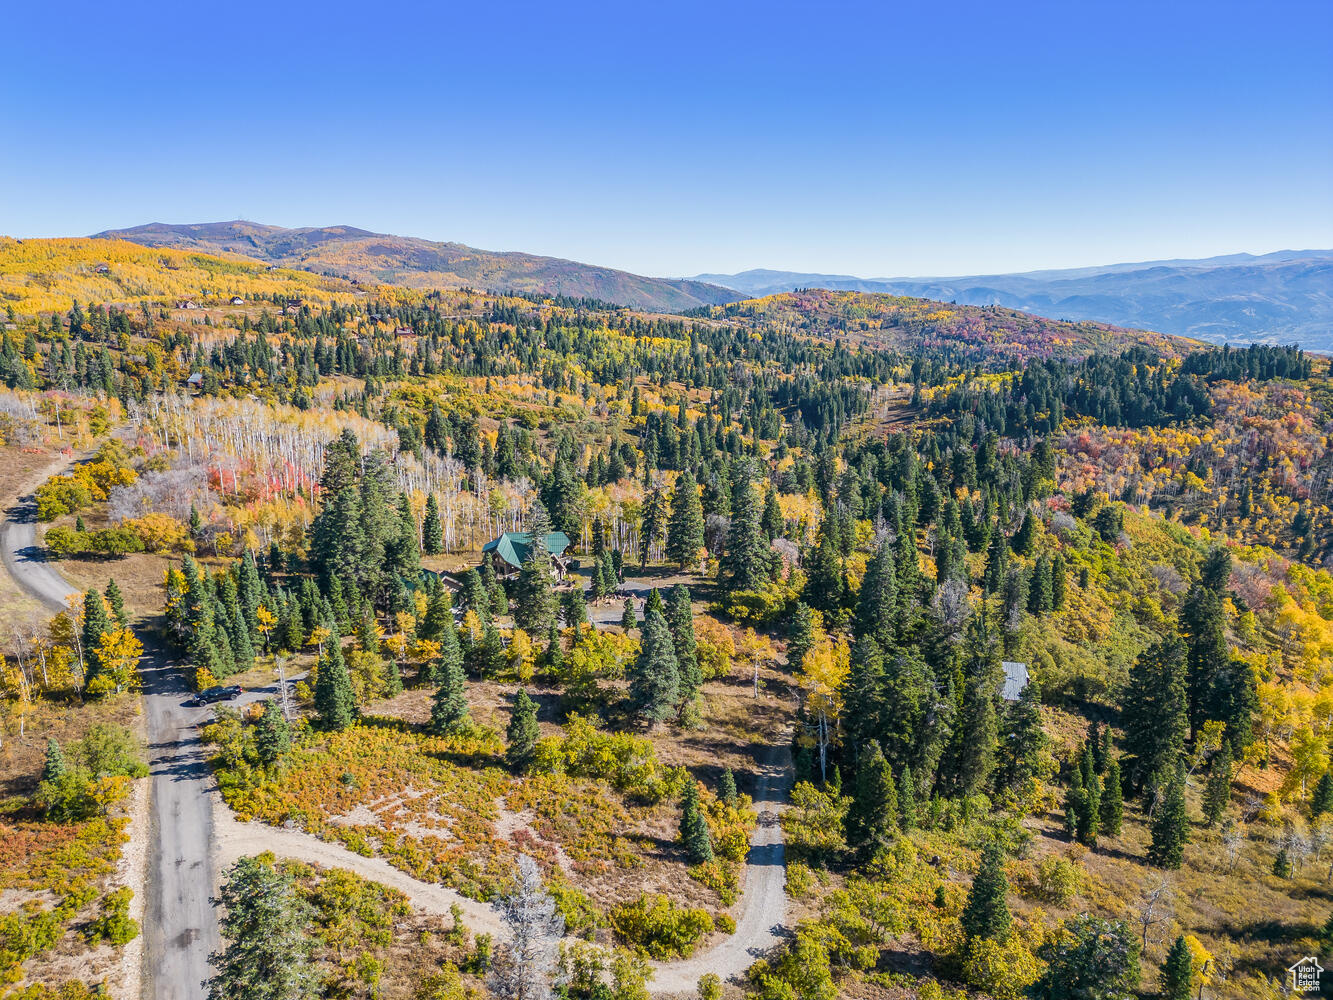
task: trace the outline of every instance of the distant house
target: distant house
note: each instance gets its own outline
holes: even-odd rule
[[[245,301],[243,297],[237,296],[233,296],[230,300],[230,304],[234,306],[244,305]]]
[[[516,574],[529,555],[531,548],[531,534],[527,532],[507,532],[483,546],[483,559],[489,559],[497,576],[504,577]],[[564,579],[568,569],[568,560],[565,555],[571,541],[564,532],[555,531],[544,537],[559,579]]]
[[[94,267],[95,273],[104,274],[109,273],[110,269],[109,265],[105,263],[100,263]]]
[[[440,582],[449,593],[456,594],[461,590],[461,582],[454,576],[448,573],[434,571],[426,568],[422,568],[421,573],[423,580],[436,580]]]
[[[415,330],[410,327],[400,327],[396,329],[395,333],[398,338],[411,338],[416,336]]]
[[[1008,661],[1002,661],[1004,676],[1000,692],[1001,698],[1007,702],[1017,702],[1029,682],[1029,673],[1027,664],[1022,662]]]
[[[203,373],[192,373],[186,380],[187,386],[196,387],[201,387],[203,380]]]
[[[199,307],[196,303],[191,300],[185,300],[177,303],[177,308],[181,309],[192,310],[198,309]]]

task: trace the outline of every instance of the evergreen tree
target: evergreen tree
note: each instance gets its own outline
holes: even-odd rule
[[[916,809],[917,789],[910,766],[904,765],[898,784],[899,815],[900,825],[903,830],[910,830],[915,828],[917,822]]]
[[[335,640],[328,644],[325,654],[318,663],[314,697],[314,706],[318,720],[324,728],[338,732],[349,727],[354,720],[357,712],[353,690],[339,642]]]
[[[680,680],[680,698],[683,703],[693,699],[702,686],[702,676],[697,657],[697,644],[695,635],[690,590],[682,584],[676,584],[668,593],[665,605],[665,616],[677,661]]]
[[[123,595],[115,580],[111,577],[104,592],[105,599],[118,626],[125,627],[127,623]]]
[[[1031,679],[1021,692],[1019,698],[1008,711],[1004,732],[1003,749],[1003,761],[1000,767],[1000,780],[1009,787],[1020,792],[1033,781],[1049,776],[1051,771],[1050,740],[1045,730],[1041,708],[1041,687],[1035,679]]]
[[[655,612],[665,617],[666,611],[665,605],[660,592],[657,588],[652,588],[649,592],[648,596],[645,601],[644,612],[645,616],[651,612]]]
[[[507,731],[506,764],[517,773],[526,773],[530,767],[535,754],[539,733],[536,705],[524,689],[520,688],[515,696]]]
[[[452,644],[452,650],[446,655],[443,645],[439,669],[440,685],[433,699],[428,731],[437,736],[447,736],[466,728],[469,720],[469,713],[461,655],[455,634]],[[453,628],[448,631],[453,635]]]
[[[1272,874],[1279,879],[1290,879],[1293,873],[1293,867],[1287,849],[1282,846],[1276,855],[1272,869]]]
[[[528,553],[520,569],[515,589],[513,612],[516,624],[531,635],[539,635],[548,631],[555,616],[552,561],[546,539],[550,531],[550,524],[541,505],[534,502],[530,515],[530,540]]]
[[[1193,957],[1183,934],[1175,939],[1161,968],[1161,997],[1165,1000],[1191,1000],[1191,991],[1193,975]]]
[[[208,956],[215,973],[205,984],[209,1000],[310,1000],[321,995],[319,974],[310,962],[313,940],[306,931],[311,915],[289,876],[256,858],[243,857],[225,872],[219,897],[212,901],[221,914],[221,935],[225,943],[222,951]]]
[[[803,661],[805,655],[814,644],[816,636],[816,614],[813,608],[803,602],[797,602],[790,617],[787,650],[788,663],[797,668]]]
[[[1333,773],[1326,769],[1314,787],[1311,802],[1311,812],[1312,818],[1328,813],[1333,812]]]
[[[848,844],[856,849],[864,857],[869,857],[888,844],[891,835],[897,830],[899,817],[898,795],[892,772],[877,741],[871,740],[862,752],[857,764],[851,803],[846,818]]]
[[[631,671],[629,681],[629,694],[631,703],[638,714],[651,723],[664,721],[674,716],[680,697],[680,679],[678,666],[668,627],[662,615],[656,611],[648,611],[642,626],[641,637],[641,651]]]
[[[725,591],[732,592],[757,589],[768,577],[769,543],[762,525],[763,511],[758,494],[751,481],[748,463],[742,463],[737,469],[732,488],[732,505],[731,516],[723,553],[719,561],[720,580]]]
[[[999,593],[1008,574],[1009,545],[1002,531],[997,529],[991,539],[987,554],[983,578],[983,587],[987,594]]]
[[[1011,539],[1011,546],[1015,554],[1026,556],[1031,554],[1034,543],[1036,531],[1036,522],[1031,511],[1025,513],[1020,526]]]
[[[1063,608],[1066,600],[1067,588],[1067,566],[1063,554],[1057,553],[1052,560],[1051,569],[1051,605],[1054,610],[1059,610]]]
[[[422,550],[427,555],[439,555],[443,550],[443,534],[438,505],[434,492],[428,494],[424,513],[422,531]]]
[[[584,592],[581,586],[576,582],[575,586],[563,594],[560,599],[562,617],[566,627],[576,628],[586,625],[588,621],[587,608]]]
[[[978,871],[970,888],[961,920],[963,930],[968,940],[989,939],[1003,942],[1008,937],[1011,920],[1007,899],[1009,884],[1004,869],[1004,854],[999,842],[991,841],[983,850]]]
[[[488,622],[483,626],[481,638],[471,649],[471,668],[476,677],[483,678],[494,678],[503,672],[507,663],[507,656],[502,636],[493,623]]]
[[[645,568],[650,552],[650,547],[662,536],[667,516],[667,505],[659,486],[653,486],[646,498],[643,507],[640,544],[640,568]]]
[[[271,767],[290,749],[290,726],[275,701],[271,700],[265,702],[263,712],[255,726],[255,748],[260,761]]]
[[[817,547],[809,562],[807,581],[803,596],[804,602],[826,613],[834,612],[842,607],[846,586],[838,540],[835,515],[828,514],[821,525]]]
[[[729,805],[734,805],[739,797],[733,771],[728,767],[723,771],[719,780],[718,795],[721,800]]]
[[[677,480],[672,496],[670,517],[667,530],[666,555],[683,569],[695,562],[704,541],[704,518],[696,480],[692,472],[686,469]]]
[[[1203,807],[1206,824],[1210,827],[1214,826],[1222,817],[1230,803],[1233,763],[1230,744],[1224,740],[1221,747],[1214,755],[1209,764],[1209,771],[1204,796]],[[1328,793],[1333,794],[1333,782],[1329,782]],[[1312,816],[1318,814],[1312,807]]]
[[[761,523],[765,535],[770,542],[782,535],[784,530],[784,521],[778,499],[778,489],[771,488],[767,491]]]
[[[855,633],[858,637],[865,636],[873,637],[882,648],[893,642],[894,617],[897,601],[897,579],[892,546],[887,539],[880,543],[866,568],[859,595],[855,623]]]
[[[1118,759],[1111,757],[1108,761],[1103,785],[1100,808],[1100,822],[1101,832],[1110,837],[1118,836],[1121,830],[1123,819],[1123,800],[1121,771]]]
[[[638,622],[634,606],[634,602],[632,597],[626,597],[624,604],[621,623],[622,630],[627,634],[634,630],[637,626]]]
[[[1140,793],[1152,775],[1167,766],[1173,766],[1183,751],[1187,726],[1185,677],[1186,671],[1186,650],[1183,642],[1175,635],[1168,635],[1140,654],[1130,672],[1129,684],[1123,699],[1124,747],[1128,755],[1125,763],[1131,788]]]
[[[1149,862],[1161,868],[1178,869],[1182,865],[1184,848],[1189,839],[1189,830],[1184,791],[1184,775],[1177,766],[1167,785],[1163,799],[1151,822],[1151,842],[1148,853]]]
[[[1225,633],[1225,612],[1218,592],[1201,584],[1194,584],[1182,603],[1179,614],[1180,628],[1186,647],[1187,716],[1191,740],[1209,716],[1210,698],[1216,675],[1228,665],[1229,657]]]
[[[700,805],[697,784],[692,778],[686,781],[682,802],[682,812],[680,824],[680,836],[691,864],[697,865],[713,860],[713,850],[710,832]]]
[[[90,589],[85,594],[83,606],[83,618],[81,640],[86,666],[85,686],[98,674],[98,666],[95,654],[105,633],[112,631],[103,597],[94,589]],[[203,595],[203,600],[208,600],[207,595]]]
[[[45,753],[44,764],[40,780],[43,783],[53,783],[62,777],[67,771],[67,765],[60,744],[52,737],[48,737]]]
[[[481,575],[476,568],[471,568],[461,575],[459,594],[459,607],[465,611],[473,611],[484,621],[489,620],[491,614],[489,594],[485,586]]]

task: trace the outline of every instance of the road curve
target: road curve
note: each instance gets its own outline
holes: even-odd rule
[[[217,920],[210,901],[216,877],[211,853],[212,836],[211,777],[195,726],[203,714],[182,707],[188,695],[184,681],[149,634],[140,634],[148,654],[141,663],[151,778],[150,840],[146,882],[142,1000],[197,1000],[205,995],[201,984],[209,976],[208,955],[220,945]],[[63,578],[36,543],[35,505],[27,495],[10,508],[0,533],[0,557],[6,570],[21,588],[44,603],[53,612],[61,611],[78,591]],[[45,470],[42,479],[69,464],[63,460]]]

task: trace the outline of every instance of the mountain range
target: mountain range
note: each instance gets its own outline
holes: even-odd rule
[[[726,287],[751,296],[762,296],[804,288],[822,288],[914,296],[971,305],[998,305],[1054,318],[1094,321],[1220,342],[1293,342],[1316,349],[1333,349],[1333,250],[1304,250],[1255,255],[1241,253],[1202,259],[1180,259],[1020,273],[951,277],[880,278],[756,269],[733,274],[699,274],[693,280]]]
[[[98,233],[93,238],[123,239],[146,246],[237,254],[269,263],[367,282],[382,282],[427,289],[471,288],[493,292],[520,292],[594,299],[636,309],[660,312],[679,312],[703,306],[726,304],[746,297],[733,290],[696,281],[645,277],[619,270],[526,253],[485,251],[461,244],[376,233],[348,226],[289,229],[240,220],[228,222],[176,225],[157,223]]]
[[[96,233],[95,238],[125,239],[144,246],[236,254],[268,263],[364,282],[385,282],[425,289],[471,288],[492,292],[518,292],[585,298],[653,312],[682,312],[805,288],[884,293],[972,305],[997,305],[1045,317],[1110,324],[1220,342],[1296,343],[1312,349],[1333,350],[1333,250],[1280,251],[1259,256],[1243,253],[1199,259],[1178,259],[1017,273],[953,277],[865,278],[849,275],[755,269],[732,274],[700,274],[690,278],[658,278],[536,254],[482,250],[458,243],[382,234],[348,226],[288,228],[241,221],[178,225],[158,223]]]

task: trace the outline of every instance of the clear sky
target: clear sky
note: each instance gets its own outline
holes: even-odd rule
[[[342,224],[504,250],[527,250],[664,276],[765,267],[882,276],[971,273],[1333,245],[1333,1],[1151,0],[1023,2],[703,3],[320,2],[77,2],[9,4],[0,49],[0,232],[17,236],[74,235],[148,222],[255,221],[291,226]]]

